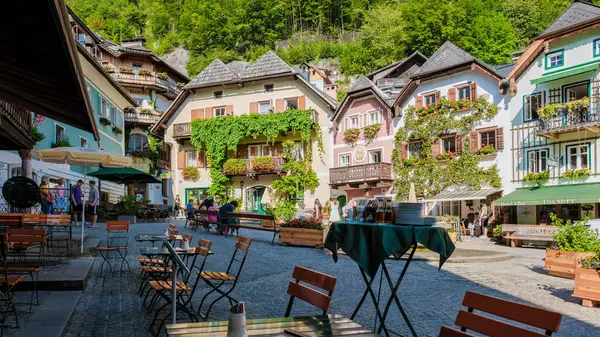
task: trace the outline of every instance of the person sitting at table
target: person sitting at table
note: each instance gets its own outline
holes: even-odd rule
[[[195,212],[194,201],[193,199],[189,199],[186,207],[187,215],[187,224],[189,224],[191,226],[195,226],[196,224]]]
[[[229,230],[229,225],[239,224],[240,223],[239,219],[234,217],[230,217],[228,214],[234,212],[235,208],[237,208],[238,204],[237,200],[233,200],[221,206],[219,210],[219,215],[222,224],[226,224],[221,229],[221,234],[227,234]]]

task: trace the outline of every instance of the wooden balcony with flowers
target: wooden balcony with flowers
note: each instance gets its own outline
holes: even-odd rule
[[[132,124],[138,124],[151,125],[155,124],[159,120],[161,116],[156,112],[150,109],[138,108],[127,108],[124,113],[125,123]]]
[[[337,186],[346,185],[355,186],[364,183],[371,184],[375,184],[379,182],[386,182],[393,181],[392,172],[392,164],[381,162],[379,163],[374,163],[334,168],[330,169],[330,186]]]
[[[591,104],[590,99],[586,97],[582,99],[571,101],[566,103],[552,104],[541,107],[538,111],[539,119],[536,128],[537,135],[543,137],[551,139],[556,139],[560,134],[584,130],[595,133],[600,133],[600,114],[598,101]]]
[[[223,165],[223,174],[230,176],[247,176],[251,177],[259,175],[270,174],[278,174],[284,172],[283,165],[284,161],[282,156],[264,156],[263,157],[249,158],[229,158]]]
[[[4,101],[0,101],[0,125],[2,132],[0,138],[0,149],[12,150],[23,149],[29,149],[33,148],[34,142],[32,135],[34,131],[32,114],[28,111]]]
[[[126,67],[112,68],[105,68],[117,82],[124,86],[153,89],[164,94],[173,100],[182,90],[183,84],[178,83],[171,79],[167,73],[161,72],[156,72],[146,69],[142,69],[135,71],[131,68]]]

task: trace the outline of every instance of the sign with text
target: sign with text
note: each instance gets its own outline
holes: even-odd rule
[[[149,173],[150,171],[150,160],[147,158],[137,157],[133,157],[132,160],[132,166],[135,170],[136,169],[145,173]]]

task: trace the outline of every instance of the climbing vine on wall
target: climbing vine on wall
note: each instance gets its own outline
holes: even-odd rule
[[[498,112],[497,107],[488,101],[485,97],[481,97],[472,102],[451,103],[443,96],[438,103],[421,109],[410,106],[403,111],[405,125],[395,134],[395,145],[392,155],[392,160],[395,177],[394,185],[397,192],[396,198],[402,200],[407,198],[412,182],[415,186],[416,195],[426,198],[432,197],[451,186],[463,186],[473,189],[480,189],[481,185],[486,183],[495,188],[501,188],[501,181],[496,164],[486,169],[479,167],[480,158],[470,150],[469,133],[477,127],[482,121],[489,120],[496,116]],[[455,146],[461,146],[462,151],[461,155],[447,161],[440,161],[433,156],[432,145],[441,135],[457,133],[463,141]],[[407,162],[407,142],[416,141],[421,142],[420,159]],[[471,109],[470,113],[463,113],[466,109]]]
[[[192,122],[191,143],[199,151],[205,148],[208,162],[211,166],[209,173],[212,182],[208,192],[217,199],[226,200],[227,187],[230,183],[230,179],[222,173],[221,168],[226,159],[228,150],[236,151],[238,144],[246,137],[256,138],[260,136],[266,137],[267,143],[273,144],[279,135],[300,134],[302,143],[304,143],[307,150],[307,158],[310,158],[311,150],[310,144],[312,132],[315,132],[318,145],[319,153],[323,153],[323,147],[320,127],[312,115],[312,110],[297,110],[293,109],[282,113],[264,114],[252,114],[237,116],[231,116],[209,119],[197,119]]]

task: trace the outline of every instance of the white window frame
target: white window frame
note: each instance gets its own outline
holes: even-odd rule
[[[550,156],[550,152],[549,148],[538,148],[540,149],[535,149],[527,151],[527,173],[537,173],[548,169],[548,160]],[[545,152],[545,156],[541,155]],[[532,158],[532,154],[534,157],[536,158]]]
[[[445,215],[460,216],[460,205],[461,201],[442,201],[441,207],[440,208],[441,210],[440,215]],[[450,211],[448,215],[444,212],[446,207],[448,207]]]
[[[472,96],[470,84],[465,84],[467,85],[463,85],[456,87],[456,100],[471,100]],[[460,98],[460,94],[461,90],[467,90],[468,92],[468,98]]]
[[[483,134],[493,132],[494,134],[493,138],[492,138],[494,142],[494,147],[495,149],[497,145],[496,142],[496,129],[492,129],[488,130],[483,130],[478,132],[478,147],[480,148],[484,145],[483,138]],[[486,146],[489,145],[489,141],[485,143]]]
[[[248,145],[248,147],[247,152],[248,150],[247,157],[248,159],[252,159],[254,158],[261,157],[262,147],[261,145]],[[252,157],[252,153],[251,149],[254,148],[256,149],[256,155]]]
[[[451,152],[456,153],[456,145],[457,147],[456,140],[456,135],[449,135],[451,136],[447,136],[441,137],[441,141],[440,143],[441,149],[441,153]],[[454,142],[454,151],[449,151],[449,149],[446,149],[445,141],[447,140],[450,140]]]
[[[185,166],[188,167],[190,166],[195,167],[197,166],[197,160],[196,151],[192,150],[192,151],[189,150],[185,150]]]
[[[79,136],[80,140],[80,147],[85,147],[87,148],[89,143],[88,142],[87,138],[83,137],[84,136]],[[86,143],[85,144],[85,145],[82,144]]]
[[[348,129],[360,128],[361,126],[361,118],[360,114],[356,114],[348,116],[346,120],[347,128]],[[353,126],[352,120],[355,119],[355,117],[357,122],[355,127],[354,124]]]
[[[594,42],[594,47],[593,45],[594,51],[593,55],[596,57],[600,56],[600,39],[595,39]]]
[[[369,164],[377,163],[381,163],[383,162],[384,150],[383,148],[374,148],[376,149],[371,149],[367,151],[368,161]],[[376,162],[372,160],[372,155],[375,153],[379,153],[379,161]]]
[[[539,92],[536,92],[529,95],[525,95],[523,98],[523,121],[531,121],[536,120],[539,118],[537,110],[541,106],[545,104],[545,94],[544,90]],[[532,96],[538,96],[539,106],[535,108],[535,110],[532,109],[531,100]],[[534,116],[535,113],[535,118]]]
[[[66,129],[64,126],[55,123],[54,126],[55,124],[54,132],[55,130],[55,138],[54,136],[55,143],[57,143],[61,140],[65,138],[66,134]],[[58,128],[62,129],[62,136],[59,140],[58,135]]]
[[[367,111],[367,125],[370,125],[381,124],[381,120],[380,116],[381,114],[379,110],[380,109],[377,109],[373,110]]]
[[[108,102],[101,94],[100,96],[100,116],[103,117],[108,118],[107,115],[107,110]]]
[[[270,100],[266,101],[262,101],[258,102],[258,110],[259,114],[267,114],[271,113],[272,109],[272,105]],[[268,108],[266,111],[262,111],[262,107],[268,104]]]
[[[221,117],[225,117],[226,115],[226,107],[224,106],[220,106],[218,107],[214,107],[213,110],[213,117],[216,118]]]
[[[559,67],[564,65],[564,51],[561,50],[557,51],[551,52],[546,55],[546,59],[548,63],[546,66],[547,69]]]
[[[298,109],[299,102],[298,97],[294,97],[290,98],[285,98],[284,101],[284,110],[293,109]],[[295,106],[290,107],[290,101],[295,101]]]
[[[292,157],[296,159],[305,159],[305,156],[304,147],[302,143],[302,142],[297,141],[295,142],[294,143],[294,147],[291,152]]]
[[[338,159],[338,167],[347,167],[351,166],[351,153],[349,152],[345,153],[343,153],[339,154]],[[347,158],[347,160],[342,160],[342,158]]]
[[[117,114],[117,110],[115,106],[111,104],[108,104],[110,113],[109,118],[112,124],[116,126],[118,126],[117,119],[118,119]]]
[[[591,151],[591,143],[579,143],[581,144],[566,145],[566,158],[567,156],[566,164],[566,168],[570,170],[573,169],[581,169],[585,167],[590,168],[590,164],[592,161],[593,151]],[[572,158],[571,149],[577,149],[575,156],[576,156],[576,165],[574,168],[571,164],[571,156]],[[584,153],[581,149],[582,147],[586,147],[585,154],[587,156],[587,160],[584,164],[582,161],[581,158]]]

